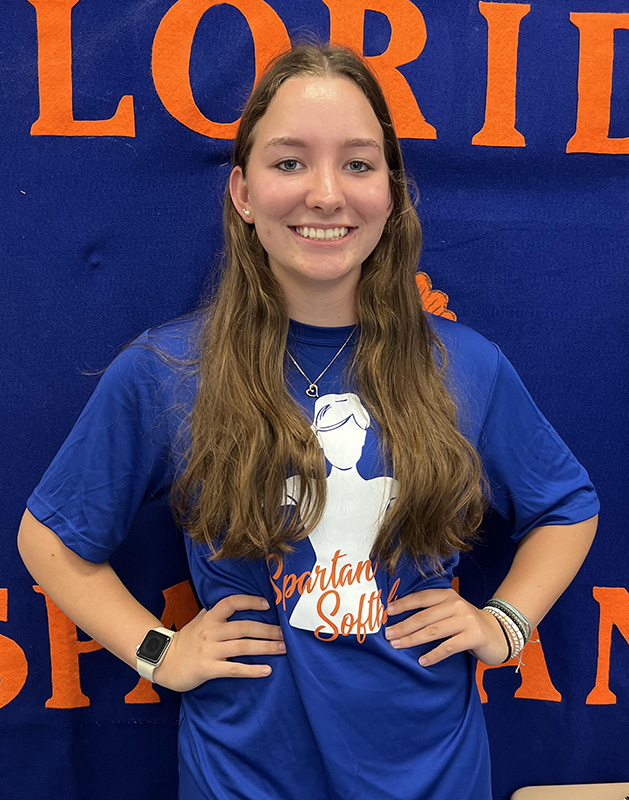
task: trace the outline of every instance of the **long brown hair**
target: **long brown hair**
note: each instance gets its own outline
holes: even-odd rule
[[[481,465],[477,453],[458,430],[456,407],[444,384],[445,349],[427,322],[414,279],[421,247],[421,227],[408,191],[401,151],[380,85],[362,60],[346,48],[302,45],[278,57],[259,80],[244,109],[234,147],[233,163],[245,173],[259,122],[283,82],[295,76],[347,77],[365,94],[381,126],[394,206],[377,246],[363,264],[355,301],[360,334],[351,362],[351,374],[358,393],[381,432],[383,459],[399,483],[396,500],[387,511],[371,555],[392,569],[404,551],[419,563],[424,559],[437,568],[439,558],[468,547],[483,516]],[[255,558],[289,551],[294,542],[307,536],[321,518],[326,500],[326,475],[323,454],[307,420],[285,387],[284,368],[289,321],[283,291],[272,273],[253,225],[244,223],[226,191],[224,210],[225,255],[221,284],[208,310],[200,342],[199,389],[189,423],[189,444],[182,473],[173,487],[173,503],[180,519],[194,540],[209,543],[215,557]],[[301,492],[295,513],[288,513],[284,500],[288,473],[299,477]]]

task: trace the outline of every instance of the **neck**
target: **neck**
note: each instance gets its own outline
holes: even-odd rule
[[[297,286],[283,286],[290,318],[298,322],[321,327],[339,327],[353,325],[357,322],[355,307],[355,285],[349,286],[338,286],[332,289],[328,287],[318,289],[311,284],[307,287]]]

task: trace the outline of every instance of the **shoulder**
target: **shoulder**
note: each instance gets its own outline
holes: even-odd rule
[[[130,399],[135,398],[144,403],[151,401],[161,407],[180,402],[185,402],[196,385],[196,375],[199,335],[202,324],[199,315],[192,315],[145,331],[127,345],[105,371],[95,391],[96,399],[100,395]],[[183,398],[177,399],[175,395],[183,391]]]
[[[199,340],[204,321],[203,314],[195,313],[168,322],[146,331],[133,342],[131,346],[146,346],[157,355],[161,354],[180,361],[190,361],[198,359],[199,349]]]
[[[203,323],[202,316],[195,314],[165,323],[157,327],[146,330],[125,346],[111,365],[123,369],[130,367],[140,368],[144,367],[161,378],[170,373],[176,373],[182,369],[187,370],[194,368],[198,360],[200,334]]]
[[[457,407],[459,424],[463,433],[474,445],[478,447],[479,438],[498,383],[503,370],[503,364],[506,360],[497,345],[463,324],[439,317],[429,315],[429,324],[446,348],[446,368],[444,377],[447,388]]]
[[[463,324],[429,314],[428,319],[430,326],[442,342],[447,352],[448,374],[455,383],[464,385],[470,381],[477,387],[489,392],[497,374],[501,359],[501,353],[497,345],[487,339],[479,333]]]

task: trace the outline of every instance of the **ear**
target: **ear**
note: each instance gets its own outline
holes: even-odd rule
[[[245,222],[250,223],[254,222],[253,210],[250,208],[248,186],[241,167],[237,166],[231,172],[229,183],[230,196],[237,212]]]

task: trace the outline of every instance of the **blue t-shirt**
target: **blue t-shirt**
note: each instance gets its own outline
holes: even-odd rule
[[[449,588],[458,555],[446,560],[443,574],[423,576],[410,560],[402,559],[392,576],[368,558],[383,512],[395,501],[396,481],[384,473],[376,432],[368,413],[344,376],[352,340],[318,382],[319,398],[307,396],[308,380],[287,360],[287,385],[313,427],[327,461],[327,505],[320,524],[290,555],[252,562],[231,559],[209,562],[207,547],[186,542],[191,573],[200,601],[206,609],[232,593],[266,596],[272,608],[264,613],[244,612],[238,616],[281,624],[288,654],[272,659],[273,675],[261,680],[218,679],[183,694],[180,727],[180,797],[184,800],[290,800],[297,797],[312,800],[487,800],[491,797],[489,759],[483,716],[474,681],[473,658],[463,652],[427,669],[420,666],[417,658],[435,644],[397,651],[385,640],[383,624],[388,601],[423,588]],[[169,491],[186,435],[184,419],[194,400],[197,382],[176,360],[195,356],[199,320],[192,318],[147,333],[118,357],[104,376],[72,432],[29,500],[28,510],[84,559],[104,561],[123,539],[140,504]],[[540,525],[577,523],[598,513],[598,501],[586,473],[536,407],[510,364],[496,346],[462,325],[434,317],[433,322],[449,353],[448,385],[457,403],[461,430],[480,452],[491,490],[491,505],[511,524],[516,540]],[[350,334],[352,328],[318,328],[291,322],[288,349],[310,380],[318,376]],[[298,480],[288,474],[284,503],[290,507],[299,492]],[[248,660],[268,664],[268,656]]]

